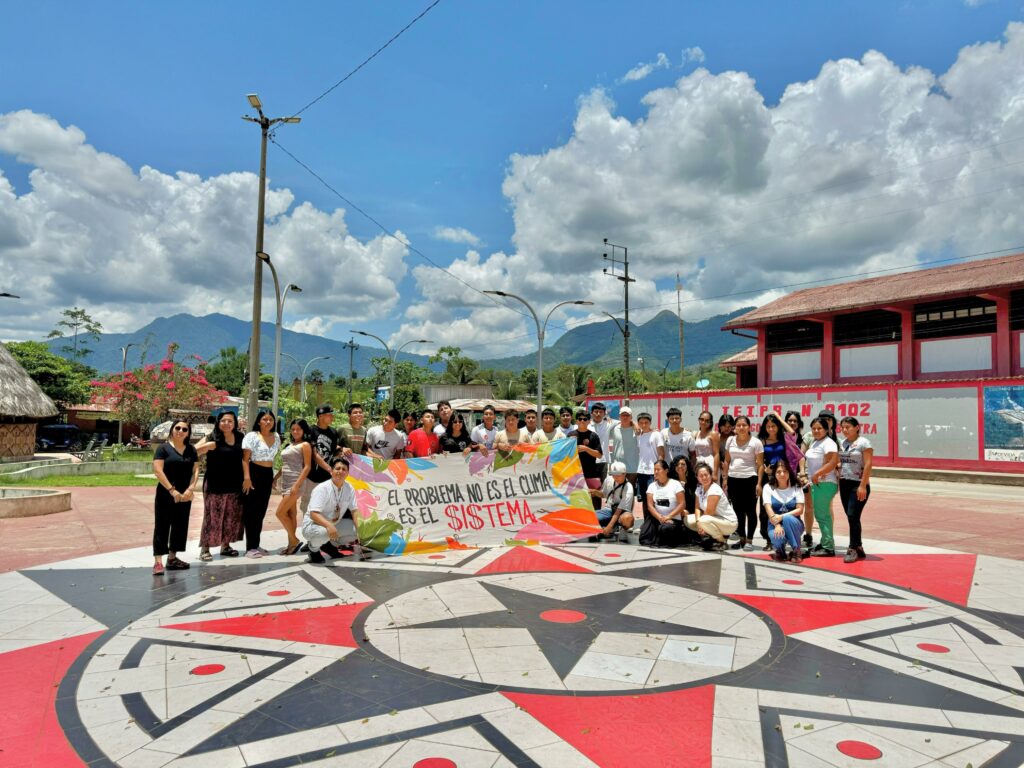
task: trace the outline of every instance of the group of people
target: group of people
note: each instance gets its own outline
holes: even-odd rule
[[[864,558],[860,519],[870,493],[872,449],[853,416],[839,422],[843,437],[837,439],[835,415],[823,410],[805,433],[799,413],[766,414],[755,437],[748,417],[721,416],[716,427],[711,413],[701,412],[695,432],[683,428],[681,410],[669,408],[666,428],[654,429],[651,415],[622,407],[614,423],[601,402],[588,409],[530,410],[505,410],[501,429],[495,407],[485,406],[481,423],[471,428],[446,400],[420,414],[387,411],[381,424],[366,429],[362,405],[349,405],[347,425],[334,429],[334,409],[327,403],[317,408],[315,426],[299,418],[289,424],[287,447],[283,447],[274,414],[260,410],[249,433],[243,433],[233,411],[218,412],[212,434],[193,446],[189,422],[173,421],[168,441],[157,448],[153,464],[157,480],[153,542],[154,574],[190,568],[178,555],[184,551],[192,501],[197,487],[201,457],[206,457],[203,491],[204,515],[200,537],[200,560],[211,561],[214,548],[227,559],[242,554],[231,545],[245,538],[244,556],[257,559],[270,553],[261,546],[261,533],[275,483],[280,483],[281,500],[275,513],[288,537],[282,556],[308,551],[308,563],[349,555],[340,532],[355,506],[354,490],[346,481],[352,454],[384,459],[429,457],[435,454],[506,451],[518,444],[574,438],[585,481],[593,499],[603,538],[625,537],[636,525],[635,502],[643,511],[639,542],[651,546],[698,545],[710,550],[726,548],[729,536],[738,535],[732,548],[751,551],[758,523],[766,552],[773,549],[775,559],[800,561],[803,556],[835,556],[831,502],[838,491],[851,528],[845,562]],[[815,521],[821,533],[816,546],[811,539]],[[280,469],[275,475],[274,466],[280,453]]]

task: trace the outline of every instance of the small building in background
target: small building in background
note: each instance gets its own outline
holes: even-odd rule
[[[29,375],[4,345],[0,343],[0,461],[10,461],[31,459],[35,453],[37,427],[40,421],[58,415],[58,408]]]

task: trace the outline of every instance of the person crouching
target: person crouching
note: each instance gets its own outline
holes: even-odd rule
[[[324,553],[333,559],[343,557],[339,548],[342,542],[337,526],[346,512],[355,508],[356,502],[353,487],[347,483],[349,468],[349,461],[341,456],[331,459],[331,479],[319,485],[313,490],[303,524],[302,533],[307,542],[310,552],[306,562],[314,564],[324,564]]]

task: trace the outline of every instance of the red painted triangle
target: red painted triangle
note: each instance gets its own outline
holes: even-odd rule
[[[504,695],[598,765],[609,768],[642,766],[683,765],[697,767],[712,766],[712,727],[714,711],[714,685],[696,688],[634,696],[558,696],[509,692]],[[667,727],[667,722],[685,722],[685,727]],[[623,722],[628,722],[628,728],[623,731]]]
[[[548,555],[526,546],[516,546],[477,572],[478,575],[483,574],[518,572],[553,571],[585,573],[593,573],[590,569]]]
[[[353,604],[282,611],[222,619],[203,620],[173,625],[165,625],[165,628],[250,637],[255,637],[358,648],[351,631],[351,625],[356,617],[370,602]]]
[[[873,556],[869,554],[869,558],[850,564],[843,563],[841,558],[804,558],[803,565],[875,580],[897,586],[906,588],[961,605],[966,605],[972,585],[977,556],[973,554],[890,554]]]
[[[729,594],[724,596],[744,603],[770,616],[782,629],[788,635],[820,628],[888,616],[923,609],[919,606],[885,605],[794,598],[782,598],[762,596]]]

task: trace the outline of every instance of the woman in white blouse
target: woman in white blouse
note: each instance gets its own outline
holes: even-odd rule
[[[243,517],[246,539],[246,557],[257,558],[269,553],[260,546],[261,531],[270,499],[274,476],[273,463],[281,447],[280,438],[276,431],[276,418],[268,411],[259,411],[255,423],[257,429],[246,434],[242,442],[243,456]]]
[[[700,462],[695,469],[698,484],[696,491],[696,504],[695,515],[687,516],[685,525],[704,537],[700,545],[706,549],[725,549],[727,537],[737,530],[737,518],[728,498],[723,490],[713,479],[712,468],[709,464]]]
[[[758,521],[758,505],[761,495],[760,477],[763,471],[764,448],[760,439],[752,435],[749,419],[745,416],[740,416],[735,419],[735,434],[727,438],[725,449],[725,465],[723,485],[738,518],[738,532],[740,539],[732,548],[749,551],[753,549],[752,541]]]
[[[824,556],[831,557],[835,555],[834,547],[832,501],[838,491],[838,478],[836,470],[839,464],[838,446],[828,433],[825,420],[819,417],[811,421],[812,442],[805,452],[807,474],[812,485],[811,492],[813,511],[813,519],[817,522],[821,535],[820,543],[809,552],[813,556]]]

